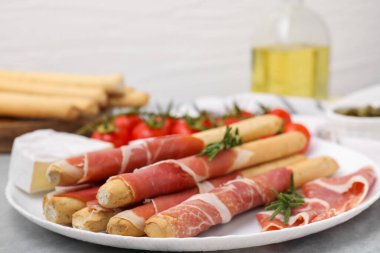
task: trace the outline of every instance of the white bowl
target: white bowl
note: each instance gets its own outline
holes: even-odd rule
[[[360,101],[357,102],[351,102],[337,103],[330,107],[327,111],[327,117],[329,120],[333,131],[340,135],[348,135],[354,137],[362,137],[374,139],[380,139],[380,117],[366,117],[348,116],[340,114],[334,111],[339,108],[354,107],[363,107],[369,105],[376,106],[376,107],[380,106],[379,101],[366,101],[368,102]]]

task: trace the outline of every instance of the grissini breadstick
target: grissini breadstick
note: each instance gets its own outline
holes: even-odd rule
[[[41,99],[45,99],[46,97],[50,97],[54,98],[57,103],[64,104],[73,104],[80,111],[80,115],[83,116],[93,116],[99,113],[99,106],[97,102],[91,99],[84,98],[78,97],[71,97],[55,96],[35,95],[29,95],[27,96],[34,97],[38,97]],[[22,93],[18,93],[16,94],[20,94]]]
[[[48,220],[58,224],[69,225],[72,221],[72,215],[77,211],[85,207],[87,202],[94,200],[99,187],[93,187],[85,189],[69,192],[67,193],[53,192],[46,195],[43,200],[43,211],[45,216]]]
[[[254,166],[255,167],[248,168],[240,171],[241,176],[243,177],[250,178],[264,173],[274,169],[275,168],[279,168],[297,164],[297,165],[307,161],[309,162],[313,162],[317,163],[321,166],[327,166],[334,167],[330,164],[333,160],[328,157],[326,158],[322,156],[317,159],[307,159],[304,155],[300,154],[296,154],[291,156],[279,159],[269,162]],[[301,181],[301,180],[305,176],[298,175],[297,178],[297,182]],[[306,175],[314,176],[313,173],[307,173]],[[297,167],[292,167],[292,170],[295,172]],[[322,160],[326,159],[326,161]],[[306,178],[304,181],[307,180]]]
[[[109,100],[109,104],[110,106],[119,107],[128,107],[126,106],[134,107],[138,107],[143,106],[147,104],[149,100],[149,94],[145,92],[137,91],[128,89],[122,96],[112,97],[111,96]]]
[[[4,104],[11,99],[16,99],[10,102],[8,107],[2,109],[3,111],[12,113],[16,112],[24,113],[32,111],[41,113],[50,112],[55,110],[57,114],[67,107],[75,107],[79,112],[79,116],[92,116],[96,115],[99,111],[99,106],[97,102],[93,100],[85,98],[75,97],[54,96],[42,95],[29,95],[22,93],[4,92],[0,92],[0,95],[8,97],[6,101],[2,101]],[[13,109],[23,107],[21,106],[28,107],[23,109],[25,110],[19,109],[16,111]],[[18,105],[14,104],[18,103]]]
[[[94,87],[75,87],[60,85],[47,85],[43,83],[33,83],[23,82],[8,80],[4,80],[0,79],[0,91],[13,92],[25,94],[36,95],[40,95],[64,97],[74,97],[85,98],[93,101],[101,105],[105,105],[107,101],[107,96],[102,88]]]
[[[79,210],[72,215],[72,226],[75,228],[95,232],[101,232],[106,230],[107,223],[111,217],[123,210],[113,209],[109,209],[101,207],[96,201],[92,201],[89,203],[87,203],[87,206]]]
[[[118,74],[104,75],[86,75],[72,74],[32,72],[23,72],[4,70],[0,70],[0,79],[5,80],[9,80],[30,82],[43,83],[51,85],[81,86],[88,87],[99,87],[103,88],[106,92],[111,93],[119,93],[123,91],[123,79],[122,75]]]
[[[56,185],[71,185],[79,183],[98,181],[102,179],[106,179],[111,176],[123,173],[131,172],[135,169],[166,159],[177,159],[196,154],[200,152],[207,145],[211,143],[218,142],[223,139],[227,127],[220,127],[213,129],[207,130],[188,136],[180,135],[176,135],[145,140],[138,143],[111,150],[93,152],[53,163],[49,168],[47,172],[47,177],[50,182]],[[278,117],[271,115],[265,115],[247,119],[231,125],[233,129],[239,128],[239,134],[244,142],[255,140],[264,136],[276,134],[281,128],[282,122]]]
[[[64,101],[55,97],[43,96],[31,96],[22,94],[6,92],[0,92],[0,116],[18,117],[27,118],[42,118],[40,119],[51,118],[69,120],[77,119],[81,114],[81,112],[77,105],[72,101]]]
[[[136,170],[132,173],[127,173],[111,177],[106,183],[101,186],[97,195],[97,199],[102,206],[109,208],[114,208],[160,195],[171,193],[194,187],[196,183],[211,178],[221,176],[240,169],[281,158],[300,152],[306,146],[306,137],[302,134],[298,132],[290,132],[273,137],[247,143],[228,150],[224,150],[217,154],[214,159],[210,161],[207,156],[193,156],[184,158],[177,160],[167,160]]]
[[[237,128],[239,131],[239,135],[244,143],[259,139],[266,136],[270,136],[275,134],[279,132],[282,126],[282,120],[276,116],[272,115],[264,115],[262,116],[256,116],[230,125],[233,133]],[[205,146],[212,143],[216,143],[222,140],[224,135],[226,131],[226,127],[219,127],[215,128],[193,134],[193,136],[204,141]]]
[[[295,155],[293,156],[277,160],[261,165],[240,171],[237,171],[217,178],[202,182],[197,187],[177,193],[161,196],[153,199],[149,202],[140,206],[120,212],[110,219],[107,226],[107,232],[111,234],[115,234],[127,236],[144,236],[145,221],[153,215],[165,210],[180,203],[195,194],[207,192],[229,181],[243,176],[253,174],[250,172],[258,170],[263,173],[273,169],[291,165],[298,162],[306,160],[306,157],[302,155]],[[89,218],[87,220],[102,220],[109,219],[107,215],[105,215],[104,219],[100,219],[97,215],[95,219]]]
[[[285,168],[272,170],[256,177],[236,179],[214,189],[208,193],[200,194],[195,195],[180,204],[151,217],[146,223],[145,231],[148,236],[153,237],[188,237],[195,236],[215,225],[229,222],[234,216],[258,206],[269,203],[276,198],[272,190],[282,191],[286,190],[290,184],[290,175],[292,172],[292,167],[297,167],[294,177],[295,184],[299,186],[303,184],[305,179],[315,179],[321,177],[329,176],[336,171],[338,167],[335,161],[330,158],[316,158]],[[318,166],[322,163],[327,163],[323,166]]]

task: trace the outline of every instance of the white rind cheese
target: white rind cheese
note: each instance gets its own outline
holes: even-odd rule
[[[9,176],[12,183],[26,192],[32,193],[49,190],[54,188],[47,180],[45,176],[47,167],[53,162],[92,151],[112,148],[112,144],[105,142],[73,134],[58,132],[48,129],[43,129],[24,134],[16,138],[13,144],[10,165],[10,169]]]

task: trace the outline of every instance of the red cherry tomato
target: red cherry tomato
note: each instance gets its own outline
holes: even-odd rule
[[[117,131],[109,132],[101,132],[95,131],[91,136],[91,138],[100,140],[112,143],[114,146],[115,147],[119,147],[125,144],[125,142],[121,139],[119,134]]]
[[[213,126],[212,120],[208,118],[204,118],[201,122],[202,123],[200,123],[203,128],[208,129],[212,128]]]
[[[130,130],[140,122],[141,122],[141,120],[138,115],[134,114],[130,114],[132,115],[121,115],[116,117],[114,121],[115,125],[115,127],[119,129],[124,128]]]
[[[142,121],[135,126],[132,131],[132,138],[133,140],[146,138],[163,136],[167,134],[163,131],[163,128],[154,128],[149,126],[147,122]]]
[[[176,120],[173,125],[171,130],[171,134],[191,134],[199,131],[197,130],[193,130],[190,126],[187,121],[183,119],[178,119],[180,120]]]
[[[226,126],[239,122],[241,119],[237,117],[233,116],[228,116],[224,118],[217,119],[217,126],[221,126],[225,125]]]
[[[217,127],[222,126],[224,126],[225,122],[224,123],[224,118],[216,118],[215,123]]]
[[[133,128],[141,121],[139,117],[136,115],[120,115],[115,118],[114,121],[115,128],[116,128],[119,134],[120,138],[124,141],[124,145],[128,144],[128,143],[131,139],[131,133]]]
[[[285,134],[287,132],[297,131],[300,132],[305,135],[306,139],[307,137],[307,142],[303,150],[301,151],[302,153],[306,151],[308,148],[310,141],[311,135],[307,128],[301,124],[295,123],[290,123],[292,122],[288,123],[284,126],[284,130]]]
[[[240,113],[240,117],[243,118],[247,118],[254,117],[254,114],[247,111],[241,110]]]
[[[160,116],[161,115],[157,116],[154,115],[150,116],[149,116],[146,121],[149,127],[149,128],[156,129],[161,129],[165,135],[170,134],[171,129],[174,122],[174,119],[170,117]]]
[[[157,117],[161,120],[165,120],[165,122],[163,124],[162,129],[165,134],[166,135],[170,134],[175,121],[174,119],[170,117],[165,117],[163,118],[160,116]]]
[[[290,122],[291,122],[291,117],[289,113],[287,111],[280,108],[274,108],[276,109],[272,109],[269,113],[270,114],[275,115],[282,119],[284,125]]]

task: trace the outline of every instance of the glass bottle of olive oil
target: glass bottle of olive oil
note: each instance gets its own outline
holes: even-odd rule
[[[279,15],[275,16],[274,21],[269,23],[264,32],[255,40],[252,52],[252,86],[254,91],[259,92],[266,92],[291,96],[299,96],[321,98],[326,98],[328,94],[329,52],[329,42],[327,29],[323,22],[315,13],[308,9],[303,5],[301,0],[288,0],[286,6]]]

